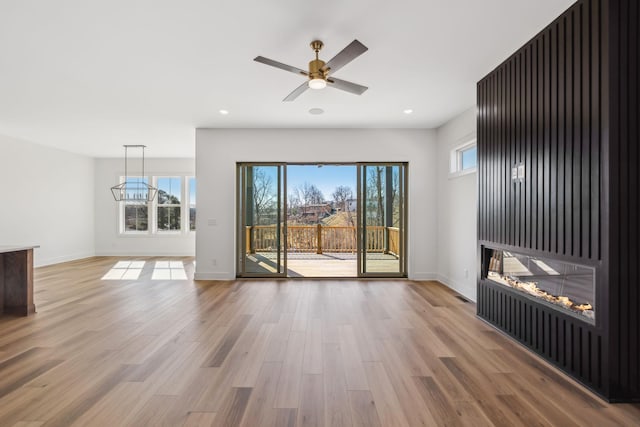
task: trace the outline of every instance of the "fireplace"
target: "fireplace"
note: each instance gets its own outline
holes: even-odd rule
[[[511,251],[483,247],[483,265],[482,278],[516,290],[575,316],[590,323],[595,323],[596,310],[595,305],[595,268],[588,266],[575,264],[544,257],[528,255]]]
[[[483,78],[477,85],[478,276],[477,315],[611,402],[640,402],[640,226],[640,169],[637,164],[640,157],[640,88],[637,77],[640,72],[639,2],[632,0],[580,0]]]
[[[479,247],[479,272],[477,312],[480,317],[515,339],[602,396],[612,400],[608,388],[608,372],[604,366],[608,359],[607,349],[608,341],[604,333],[607,320],[607,303],[601,296],[608,283],[602,281],[603,269],[600,263],[548,254],[528,249],[502,245],[495,242],[481,241]]]

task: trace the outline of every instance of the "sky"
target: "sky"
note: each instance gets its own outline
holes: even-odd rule
[[[192,206],[196,204],[196,179],[195,177],[191,177],[190,179],[189,177],[189,202]]]
[[[157,185],[159,190],[165,191],[166,193],[174,195],[176,198],[180,199],[181,195],[181,188],[182,182],[181,178],[177,177],[159,177],[157,181]],[[188,178],[189,203],[192,205],[196,205],[196,189],[195,182],[197,180],[193,177]]]
[[[157,181],[158,189],[163,191],[174,196],[179,200],[181,196],[181,178],[165,177],[159,177]]]
[[[355,165],[323,165],[321,168],[316,165],[287,165],[287,189],[288,193],[292,193],[295,188],[303,186],[305,182],[315,185],[323,194],[326,201],[332,200],[332,194],[338,186],[342,185],[350,187],[355,194],[356,188],[357,170]]]

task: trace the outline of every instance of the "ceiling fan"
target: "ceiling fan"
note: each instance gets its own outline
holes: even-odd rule
[[[307,71],[266,58],[261,56],[257,56],[254,61],[258,62],[278,68],[300,75],[306,76],[309,79],[291,92],[283,101],[287,102],[292,101],[309,88],[316,89],[323,89],[328,85],[335,88],[354,94],[360,95],[368,89],[367,87],[333,77],[333,73],[337,71],[344,66],[368,50],[369,49],[357,40],[355,40],[348,45],[332,59],[326,63],[318,58],[318,54],[324,45],[322,41],[316,40],[310,43],[311,48],[315,51],[316,58],[309,62],[309,70]]]

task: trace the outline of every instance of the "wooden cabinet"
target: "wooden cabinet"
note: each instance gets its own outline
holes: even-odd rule
[[[10,314],[26,316],[35,313],[35,306],[33,300],[33,251],[34,247],[6,247],[0,246],[0,314]]]

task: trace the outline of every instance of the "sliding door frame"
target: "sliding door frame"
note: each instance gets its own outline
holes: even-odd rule
[[[237,235],[236,242],[236,277],[273,278],[286,278],[288,273],[287,262],[287,221],[286,217],[287,209],[287,164],[283,162],[236,162],[236,231]],[[272,273],[256,272],[246,272],[246,229],[247,225],[246,216],[246,208],[247,192],[246,178],[247,167],[278,167],[276,186],[277,190],[276,239],[277,245],[276,272]]]
[[[291,165],[355,165],[357,170],[356,193],[357,206],[356,213],[356,237],[357,269],[355,278],[406,278],[408,274],[408,262],[407,258],[408,242],[408,162],[236,162],[236,277],[243,278],[288,278],[287,257],[288,250],[287,191],[287,167]],[[397,272],[367,272],[366,247],[366,179],[362,175],[366,168],[375,166],[398,167],[399,173],[398,181],[399,225],[399,246],[398,263],[399,267]],[[247,223],[245,210],[247,197],[246,172],[248,167],[261,167],[259,166],[278,167],[277,222],[276,228],[277,252],[276,273],[246,272],[246,231]]]
[[[408,277],[407,267],[408,205],[408,162],[357,162],[357,198],[358,202],[357,217],[357,271],[358,277],[367,278],[404,278]],[[366,247],[367,243],[366,230],[366,205],[367,201],[366,188],[367,184],[365,175],[363,178],[363,170],[366,174],[366,168],[375,166],[394,167],[398,167],[399,172],[398,183],[399,187],[398,191],[399,203],[399,240],[400,254],[398,254],[399,260],[399,267],[398,272],[377,272],[371,273],[367,272]]]

